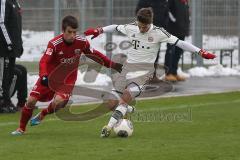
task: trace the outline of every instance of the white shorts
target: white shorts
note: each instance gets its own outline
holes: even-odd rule
[[[114,77],[113,78],[113,85],[116,91],[119,92],[123,92],[128,86],[129,85],[133,83],[137,85],[142,89],[143,86],[151,79],[152,79],[154,71],[154,64],[148,64],[128,63],[124,63],[123,66],[122,72]]]

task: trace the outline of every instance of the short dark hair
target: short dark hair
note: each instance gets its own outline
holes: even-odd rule
[[[137,20],[142,23],[146,24],[150,24],[153,23],[153,11],[151,7],[147,7],[149,8],[141,8],[137,13]]]
[[[68,26],[69,26],[74,29],[77,29],[78,27],[78,21],[74,16],[68,15],[69,16],[65,16],[62,21],[62,30],[65,31]]]

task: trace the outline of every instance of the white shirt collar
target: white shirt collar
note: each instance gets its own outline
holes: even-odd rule
[[[149,30],[146,32],[141,34],[148,34],[153,28],[153,24],[151,24]],[[139,32],[140,34],[140,31]]]

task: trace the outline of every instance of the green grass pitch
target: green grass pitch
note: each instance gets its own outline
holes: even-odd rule
[[[75,121],[71,122],[60,120],[54,115],[48,116],[43,123],[38,126],[30,127],[29,125],[26,135],[14,137],[10,135],[10,132],[17,128],[19,117],[19,113],[13,114],[0,114],[0,159],[5,160],[42,160],[46,159],[51,160],[75,160],[79,159],[86,160],[180,160],[240,160],[240,92],[231,92],[233,93],[212,94],[197,96],[177,97],[138,101],[137,104],[137,112],[131,116],[134,126],[134,132],[132,137],[126,138],[120,138],[112,135],[108,138],[103,139],[99,137],[102,126],[107,123],[110,114],[105,115],[90,121],[82,122]],[[72,112],[78,112],[83,108],[88,109],[95,106],[90,105],[81,107],[74,107]]]

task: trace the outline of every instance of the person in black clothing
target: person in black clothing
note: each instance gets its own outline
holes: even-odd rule
[[[10,89],[10,94],[11,98],[17,91],[17,99],[18,101],[16,106],[17,110],[21,109],[24,105],[26,101],[28,93],[27,82],[27,70],[24,66],[17,64],[16,63],[14,70],[14,74]]]
[[[16,108],[12,108],[10,111],[11,108],[7,108],[9,107],[3,105],[3,101],[0,101],[0,106],[2,106],[0,109],[0,113],[6,113],[13,112],[17,111],[23,107],[26,101],[27,96],[28,92],[27,85],[27,71],[25,67],[21,65],[17,64],[16,64],[14,69],[14,73],[12,81],[10,87],[9,91],[10,97],[13,97],[17,91],[17,103]]]
[[[166,28],[168,24],[169,18],[169,13],[168,15],[169,9],[168,4],[168,0],[139,0],[136,9],[136,13],[142,8],[152,7],[154,15],[153,20],[153,24],[157,26],[157,27],[161,27]],[[159,59],[160,49],[159,47],[159,51],[154,64],[155,71],[154,69],[153,79],[148,83],[156,83],[161,81],[157,78],[157,77],[156,73]]]
[[[189,15],[189,9],[188,0],[168,0],[169,6],[169,22],[166,29],[168,32],[174,35],[180,39],[180,40],[184,40],[186,35],[187,37],[189,34],[189,28],[190,24]],[[173,45],[167,44],[167,50],[165,56],[165,60],[164,64],[165,68],[165,72],[166,76],[165,75],[165,80],[170,81],[184,81],[186,77],[183,77],[177,74],[178,65],[180,58],[183,53],[182,49]]]
[[[153,24],[157,26],[157,27],[161,27],[166,28],[169,20],[169,14],[168,16],[169,9],[168,4],[168,0],[139,0],[136,9],[136,13],[142,8],[152,7],[154,15],[153,20]]]
[[[12,108],[15,108],[10,99],[10,95],[9,91],[13,76],[15,66],[15,62],[16,58],[21,56],[23,52],[22,39],[22,26],[21,9],[19,4],[17,0],[0,0],[0,99],[1,105],[0,107],[9,108],[9,112],[13,112]]]

